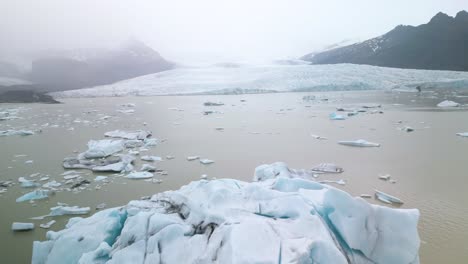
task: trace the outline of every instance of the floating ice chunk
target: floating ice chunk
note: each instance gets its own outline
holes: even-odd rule
[[[208,176],[206,174],[202,174],[200,177],[200,179],[207,179]]]
[[[125,148],[135,148],[142,147],[144,143],[140,140],[126,140],[124,143]]]
[[[49,229],[52,225],[56,223],[56,220],[53,220],[49,221],[50,222],[44,224],[40,224],[40,227],[45,229]]]
[[[403,128],[403,131],[408,132],[412,132],[415,130],[411,127],[407,126]]]
[[[379,175],[378,178],[382,180],[388,181],[389,180],[391,176],[388,174],[384,175]]]
[[[144,140],[151,136],[151,132],[147,131],[140,130],[132,131],[115,130],[113,131],[109,131],[104,134],[106,137],[119,138],[130,140]]]
[[[33,131],[27,130],[8,130],[4,131],[0,131],[0,136],[13,136],[17,135],[24,136],[33,135],[34,133]]]
[[[213,102],[207,101],[209,102],[205,102],[204,105],[205,106],[221,106],[225,104],[221,102]]]
[[[118,109],[117,112],[127,114],[132,114],[136,111],[133,109]]]
[[[209,159],[200,159],[200,163],[206,165],[214,163],[214,161]]]
[[[328,140],[326,139],[328,138],[317,135],[312,134],[309,136],[311,136],[316,139],[321,140]]]
[[[156,146],[159,142],[159,140],[155,138],[148,138],[144,140],[144,146],[147,147],[152,147]]]
[[[69,180],[74,179],[80,177],[80,175],[76,174],[72,174],[74,175],[66,175],[62,177],[66,180]]]
[[[122,104],[119,106],[126,107],[132,108],[136,106],[134,103],[124,103],[126,104]]]
[[[149,164],[143,164],[140,170],[143,171],[154,172],[156,171],[156,167],[153,166]]]
[[[145,179],[152,178],[154,175],[152,173],[145,171],[141,172],[133,172],[125,176],[125,178],[134,179]]]
[[[75,215],[88,214],[90,210],[90,208],[88,207],[81,207],[81,208],[77,206],[58,206],[50,208],[50,212],[49,216],[53,216],[70,215]]]
[[[26,188],[34,188],[40,186],[38,183],[36,183],[33,181],[28,180],[23,177],[21,177],[17,180],[21,183],[21,187]]]
[[[4,193],[9,189],[4,188],[2,189],[0,189],[0,194]]]
[[[396,197],[385,193],[377,190],[375,190],[375,194],[377,198],[378,199],[383,202],[391,204],[391,203],[402,204],[403,204],[403,201],[400,199]]]
[[[329,116],[329,119],[332,120],[344,120],[346,119],[345,116],[335,113],[331,113]]]
[[[101,203],[96,206],[96,210],[101,210],[107,207],[107,204],[105,203]]]
[[[358,147],[380,147],[380,144],[366,141],[367,140],[360,139],[359,140],[349,141],[339,141],[338,144],[349,146]]]
[[[35,162],[32,160],[28,160],[23,163],[27,164],[32,164]]]
[[[145,155],[147,156],[143,156],[142,155],[141,160],[146,161],[152,162],[157,161],[162,161],[162,158],[158,156],[153,156]]]
[[[199,156],[188,156],[187,159],[188,161],[192,161],[196,160],[200,158]]]
[[[318,165],[311,169],[313,172],[320,173],[340,173],[344,171],[343,168],[340,167],[332,163],[322,163]]]
[[[105,176],[96,176],[94,180],[95,181],[102,181],[107,179],[109,177]]]
[[[366,104],[364,105],[360,106],[363,108],[381,108],[381,104]]]
[[[459,107],[460,105],[460,104],[453,101],[448,100],[444,100],[446,101],[443,101],[438,104],[437,103],[437,107],[443,107],[441,108],[448,107]]]
[[[88,150],[82,154],[84,158],[89,159],[101,158],[106,157],[121,151],[124,149],[124,142],[121,140],[112,140],[107,139],[103,140],[92,140],[88,142]]]
[[[42,185],[44,186],[41,187],[48,188],[56,188],[61,186],[62,184],[54,180],[49,182],[48,182]]]
[[[324,184],[331,183],[335,183],[340,185],[344,185],[347,183],[342,179],[341,179],[337,181],[331,180],[322,180],[318,182],[322,183],[326,183]]]
[[[11,227],[12,230],[15,231],[26,231],[34,229],[34,224],[32,223],[26,223],[18,222],[14,222]]]
[[[50,191],[46,190],[39,189],[25,194],[22,196],[16,199],[16,202],[22,202],[32,200],[36,200],[45,199],[49,197]]]
[[[133,170],[133,166],[132,163],[134,162],[135,158],[134,156],[128,155],[119,155],[119,157],[120,161],[118,162],[102,166],[96,166],[92,167],[93,172],[94,171],[103,172],[109,171],[118,172],[127,172]]]
[[[456,135],[463,137],[468,137],[468,132],[462,132],[460,133],[456,133]]]
[[[175,158],[175,157],[171,155],[167,155],[166,158],[167,160],[171,160]]]

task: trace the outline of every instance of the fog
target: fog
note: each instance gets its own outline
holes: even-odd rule
[[[182,63],[190,63],[204,61],[256,61],[297,57],[331,44],[347,39],[362,40],[380,35],[390,30],[399,24],[418,25],[426,22],[439,11],[454,15],[459,11],[468,7],[466,0],[396,0],[388,1],[360,0],[356,1],[342,0],[319,1],[313,0],[173,0],[128,1],[124,0],[81,0],[77,1],[53,0],[5,0],[0,3],[1,22],[0,27],[0,57],[11,57],[15,54],[47,49],[63,49],[109,47],[115,46],[129,38],[139,39],[161,53],[165,58]]]

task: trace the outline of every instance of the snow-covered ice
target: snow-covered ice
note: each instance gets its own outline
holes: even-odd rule
[[[255,178],[261,181],[249,183],[232,179],[206,180],[194,181],[176,191],[168,191],[154,195],[148,200],[137,200],[129,202],[126,206],[103,210],[88,218],[72,218],[64,230],[47,232],[47,242],[34,242],[32,263],[244,263],[378,263],[383,264],[406,263],[419,263],[418,253],[420,244],[417,227],[420,212],[415,209],[396,209],[370,204],[360,197],[353,198],[345,192],[330,186],[307,180],[296,174],[298,170],[290,169],[283,163],[274,163],[257,169]]]
[[[371,142],[361,139],[357,140],[349,141],[339,141],[338,144],[349,146],[358,147],[380,147],[380,145],[379,143],[375,143]]]

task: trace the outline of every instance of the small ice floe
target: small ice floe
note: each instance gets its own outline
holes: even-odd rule
[[[346,119],[345,116],[335,113],[331,113],[329,116],[329,119],[332,120],[344,120]]]
[[[143,141],[139,140],[126,140],[124,143],[125,148],[132,148],[130,149],[135,148],[142,147],[144,145]]]
[[[366,109],[367,108],[381,108],[381,104],[364,104],[366,105],[362,105],[361,107]]]
[[[90,211],[90,207],[67,206],[59,206],[61,205],[54,207],[50,208],[50,212],[49,216],[53,216],[70,215],[75,215],[88,214]]]
[[[392,177],[388,174],[384,175],[379,175],[378,177],[379,179],[387,181],[391,179],[389,178]]]
[[[95,181],[97,182],[105,180],[109,177],[106,176],[96,176],[94,180]]]
[[[392,204],[392,203],[399,204],[403,204],[403,201],[400,199],[396,197],[385,193],[381,191],[375,190],[375,195],[377,198],[379,200],[385,203]]]
[[[442,107],[440,108],[449,107],[459,107],[460,105],[459,103],[452,101],[448,100],[444,100],[446,101],[443,101],[438,104],[437,103],[437,107]]]
[[[144,140],[144,146],[147,147],[152,147],[156,146],[159,142],[160,141],[156,138],[148,138]]]
[[[200,179],[206,179],[209,177],[205,174],[202,174],[200,177]]]
[[[365,198],[370,198],[373,197],[369,194],[361,194],[360,197]]]
[[[117,140],[105,139],[103,140],[90,140],[88,143],[88,150],[80,155],[87,159],[103,158],[111,155],[121,151],[124,149],[124,141],[120,140]]]
[[[39,184],[34,182],[35,181],[28,180],[23,177],[21,177],[17,180],[22,184],[20,186],[24,188],[34,188],[40,186]]]
[[[14,222],[11,227],[12,231],[26,231],[34,229],[34,223],[30,223]]]
[[[3,136],[13,136],[17,135],[22,136],[26,136],[33,135],[34,133],[33,131],[27,130],[6,130],[4,131],[0,131],[0,137]]]
[[[188,161],[192,161],[196,160],[200,158],[199,156],[188,156],[187,159]]]
[[[141,172],[133,172],[125,176],[125,178],[134,179],[145,179],[152,178],[154,175],[152,173],[145,171]]]
[[[162,158],[158,156],[153,156],[145,155],[147,156],[143,156],[142,155],[141,160],[151,162],[158,161],[162,161]]]
[[[221,106],[225,104],[221,102],[213,102],[207,101],[209,102],[205,102],[204,105],[205,106]]]
[[[214,163],[214,161],[209,159],[200,159],[200,163],[206,165]]]
[[[49,182],[48,182],[42,185],[43,188],[52,188],[50,189],[56,188],[61,186],[62,184],[54,180]]]
[[[312,168],[311,171],[315,173],[341,173],[344,171],[342,167],[340,167],[332,163],[322,163]]]
[[[141,171],[155,172],[156,171],[156,167],[153,166],[149,164],[143,164],[140,170]]]
[[[50,179],[50,177],[46,176],[44,177],[42,177],[38,180],[41,181],[46,181]]]
[[[468,137],[468,132],[462,132],[460,133],[456,133],[457,136],[466,137]]]
[[[104,136],[114,138],[120,138],[130,140],[144,140],[152,135],[150,131],[139,130],[133,131],[114,130],[105,133]]]
[[[28,160],[23,163],[27,164],[32,164],[35,162],[32,160]]]
[[[39,225],[41,228],[48,229],[54,224],[57,222],[54,220],[52,220],[44,224],[41,224]]]
[[[107,204],[105,203],[101,203],[97,205],[95,209],[97,210],[101,210],[107,207]]]
[[[337,181],[331,180],[324,180],[318,182],[320,183],[335,183],[340,185],[344,185],[347,183],[342,179],[341,179]]]
[[[124,103],[126,104],[122,104],[119,106],[125,107],[132,108],[136,106],[134,103]]]
[[[358,147],[380,147],[380,144],[371,142],[361,139],[357,140],[349,141],[339,141],[338,144],[349,146]]]
[[[0,189],[0,194],[6,193],[5,192],[9,189],[3,188],[5,189]]]
[[[171,160],[175,158],[175,157],[171,155],[167,155],[166,158],[167,160]]]
[[[411,127],[407,126],[402,129],[402,130],[406,132],[412,132],[415,130]]]
[[[66,180],[69,180],[74,179],[80,177],[80,175],[76,174],[69,174],[71,175],[66,175],[62,177]]]
[[[326,137],[318,136],[320,135],[311,134],[310,136],[318,140],[327,140],[327,138]]]
[[[136,111],[133,109],[118,109],[117,112],[125,114],[132,114]]]
[[[39,189],[25,194],[22,196],[16,199],[16,202],[21,202],[33,200],[39,200],[48,198],[50,194],[50,192],[49,190],[45,190]]]

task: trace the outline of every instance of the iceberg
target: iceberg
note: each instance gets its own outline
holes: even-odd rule
[[[87,218],[72,218],[63,230],[57,232],[49,231],[45,242],[34,241],[32,263],[196,263],[340,263],[418,264],[419,260],[418,254],[420,243],[417,226],[420,212],[415,209],[396,209],[370,204],[360,197],[353,197],[345,192],[331,186],[304,179],[282,162],[256,168],[257,181],[250,183],[233,179],[205,180],[195,181],[175,191],[168,191],[154,195],[148,199],[131,201],[126,206],[102,210]],[[280,172],[270,177],[259,177],[262,172],[266,174]]]
[[[16,199],[16,202],[21,202],[33,200],[38,200],[45,199],[49,197],[50,192],[49,190],[45,190],[39,189],[25,194],[22,196]]]
[[[357,140],[351,141],[339,141],[338,144],[349,146],[358,147],[380,147],[380,144],[371,142],[361,139]]]
[[[12,230],[15,231],[26,231],[34,229],[34,223],[28,223],[14,222],[11,227]]]
[[[92,140],[88,142],[88,150],[82,154],[84,158],[88,159],[103,158],[111,155],[121,151],[124,149],[124,141],[120,140],[113,140],[106,139],[102,140]]]
[[[443,101],[438,104],[437,103],[437,107],[445,108],[448,107],[459,107],[460,105],[460,104],[453,101],[448,100],[444,100],[446,101]]]
[[[149,172],[145,171],[141,172],[133,172],[124,177],[126,178],[133,179],[145,179],[152,178],[153,176],[153,174]]]
[[[115,131],[110,131],[103,134],[107,137],[116,138],[120,138],[130,140],[144,140],[149,137],[151,136],[151,132],[141,130],[133,131],[113,130]]]

